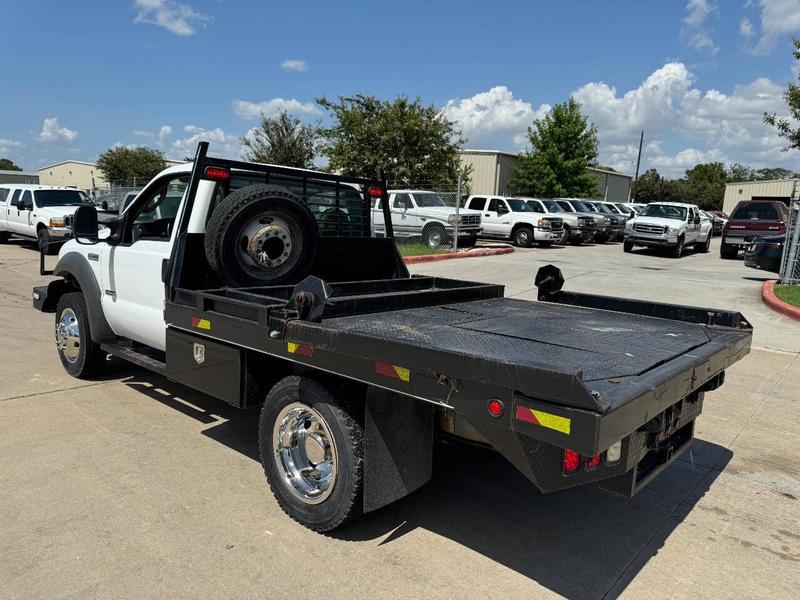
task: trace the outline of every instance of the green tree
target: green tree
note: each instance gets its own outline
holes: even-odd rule
[[[773,168],[762,168],[755,171],[753,179],[756,180],[765,180],[788,179],[796,176],[796,174],[790,169],[779,167],[775,167]]]
[[[332,125],[319,131],[323,141],[320,151],[328,157],[330,170],[351,176],[374,177],[377,169],[381,170],[383,177],[397,185],[420,182],[433,186],[453,186],[459,174],[466,183],[470,171],[460,164],[458,150],[464,140],[452,121],[448,120],[438,107],[424,105],[420,99],[412,100],[401,96],[391,102],[360,94],[350,97],[340,97],[336,102],[323,97],[315,101],[331,115]]]
[[[118,146],[111,148],[100,154],[97,160],[98,169],[102,171],[106,180],[111,183],[124,186],[143,185],[165,168],[164,156],[161,151],[144,147],[129,148]]]
[[[650,168],[640,176],[636,185],[636,189],[635,202],[648,203],[660,201],[663,195],[663,187],[665,181],[655,168]]]
[[[22,168],[17,165],[9,159],[5,158],[0,158],[0,170],[22,171]]]
[[[274,164],[299,168],[311,168],[317,150],[318,140],[317,128],[303,123],[297,118],[290,115],[284,110],[274,117],[268,117],[262,113],[260,117],[260,126],[247,136],[240,139],[245,148],[245,156],[247,160],[257,162]]]
[[[727,178],[728,182],[744,182],[753,180],[755,175],[753,169],[739,163],[733,163],[728,167],[727,174]]]
[[[572,97],[566,102],[555,106],[551,112],[543,118],[535,120],[528,130],[530,150],[522,155],[520,165],[515,170],[510,186],[513,194],[550,197],[570,196],[579,197],[589,197],[597,194],[597,182],[595,177],[587,171],[587,167],[595,165],[598,154],[597,130],[582,113],[580,104]]]
[[[701,208],[710,210],[721,209],[725,190],[725,185],[728,181],[728,174],[723,163],[719,162],[697,164],[686,172],[685,178],[687,199],[685,201],[697,204]]]
[[[765,123],[777,129],[779,135],[787,140],[787,145],[783,150],[795,149],[800,148],[800,127],[797,126],[797,122],[800,121],[800,86],[794,83],[789,83],[787,89],[784,93],[784,98],[789,109],[791,119],[779,118],[775,113],[771,114],[765,113],[763,119]],[[793,38],[793,43],[794,47],[793,56],[800,63],[800,38]],[[800,80],[800,74],[797,79]]]

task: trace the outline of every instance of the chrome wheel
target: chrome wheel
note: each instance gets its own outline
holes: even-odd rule
[[[297,498],[308,504],[318,504],[325,500],[332,492],[335,484],[337,472],[337,455],[335,442],[328,425],[319,412],[304,404],[296,402],[288,405],[279,414],[273,427],[273,446],[275,462],[286,486]]]
[[[515,237],[516,245],[521,246],[528,246],[531,242],[531,236],[528,231],[523,229],[518,232]]]
[[[266,212],[249,221],[242,229],[239,234],[239,246],[237,255],[240,263],[247,269],[262,272],[276,272],[284,269],[296,260],[302,246],[302,235],[294,220],[278,213]]]
[[[443,244],[444,239],[444,235],[443,230],[438,227],[434,227],[426,233],[426,242],[429,247],[434,248],[438,247]]]
[[[73,310],[69,308],[64,308],[56,325],[55,335],[57,348],[69,363],[75,363],[78,359],[80,352],[80,330],[78,320]]]

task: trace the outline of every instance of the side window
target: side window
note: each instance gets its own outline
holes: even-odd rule
[[[473,197],[470,201],[468,208],[476,210],[484,210],[486,203],[486,198],[480,197]]]
[[[531,209],[535,212],[539,213],[543,213],[545,212],[540,202],[536,201],[528,201],[527,203]]]
[[[494,212],[508,212],[504,202],[498,198],[492,198],[489,203],[489,207],[488,210]]]
[[[393,202],[391,207],[398,209],[408,209],[413,208],[412,200],[409,194],[395,194]]]
[[[0,188],[0,204],[5,204],[6,201],[9,195],[9,191],[11,191],[7,188]]]
[[[23,193],[18,205],[18,208],[23,205],[25,205],[31,208],[33,207],[33,199],[32,194],[29,190],[25,190]]]
[[[131,208],[131,215],[132,223],[129,234],[124,241],[129,243],[144,240],[169,241],[180,204],[188,183],[189,175],[183,175],[165,181],[153,191],[143,192],[137,197],[136,205]]]
[[[16,189],[13,193],[10,202],[10,206],[15,207],[19,206],[18,205],[18,201],[21,193],[21,189]]]

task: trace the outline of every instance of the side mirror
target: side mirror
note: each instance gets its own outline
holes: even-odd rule
[[[25,210],[30,211],[33,209],[32,202],[33,201],[27,200],[23,201],[20,201],[18,205],[19,210]]]
[[[696,216],[694,220],[695,225],[696,224],[698,224],[702,221],[701,220],[699,216]]]
[[[93,206],[79,206],[75,212],[73,218],[73,231],[74,237],[78,243],[91,245],[97,243],[99,239],[98,234],[98,224],[97,209]]]

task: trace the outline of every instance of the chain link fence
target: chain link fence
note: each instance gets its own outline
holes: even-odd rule
[[[402,255],[408,256],[438,253],[470,248],[475,246],[480,228],[480,215],[475,215],[473,211],[464,211],[463,205],[468,189],[459,181],[449,184],[422,181],[408,182],[388,181],[389,203],[395,240]],[[382,211],[378,210],[376,205],[373,209],[373,226],[380,233],[384,221]]]
[[[800,285],[800,199],[795,188],[790,202],[789,217],[789,221],[787,225],[783,256],[781,262],[780,277],[781,283],[792,285]]]
[[[124,208],[126,199],[132,198],[141,191],[147,182],[143,182],[141,185],[129,186],[120,186],[112,184],[104,187],[96,187],[94,190],[94,199],[97,204],[106,207],[110,211],[119,212]]]

